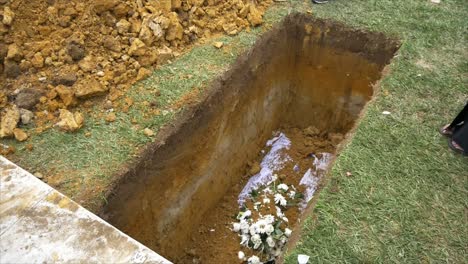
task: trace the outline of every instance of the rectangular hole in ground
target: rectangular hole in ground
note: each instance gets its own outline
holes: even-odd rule
[[[337,145],[351,129],[364,106],[373,96],[373,86],[381,77],[383,70],[399,47],[399,43],[380,34],[351,29],[343,25],[301,14],[294,14],[289,16],[279,25],[259,39],[251,51],[239,58],[231,70],[215,81],[206,99],[183,114],[172,128],[165,129],[153,145],[148,146],[141,158],[122,178],[103,213],[112,224],[175,263],[238,263],[237,252],[241,249],[239,236],[230,230],[239,210],[238,196],[251,176],[258,174],[262,159],[271,149],[265,146],[266,142],[280,132],[291,140],[291,147],[282,155],[289,155],[292,161],[276,172],[285,183],[297,185],[309,168],[313,168],[313,154],[320,158],[324,158],[324,153],[334,153]],[[297,207],[286,211],[291,227],[295,224],[300,212]]]

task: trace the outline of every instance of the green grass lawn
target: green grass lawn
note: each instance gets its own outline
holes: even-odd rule
[[[453,118],[468,98],[468,51],[467,47],[468,5],[465,0],[444,0],[436,5],[427,0],[392,1],[388,0],[333,0],[329,4],[312,6],[309,1],[294,1],[275,4],[265,16],[266,26],[233,36],[218,39],[225,42],[225,48],[220,50],[213,47],[211,41],[200,45],[171,63],[156,70],[150,78],[132,87],[127,95],[135,102],[127,113],[117,112],[117,121],[109,124],[93,115],[104,111],[96,106],[92,115],[87,113],[85,127],[73,135],[52,129],[33,137],[24,144],[8,140],[2,142],[16,147],[17,153],[13,160],[32,172],[40,172],[46,176],[58,174],[58,181],[51,176],[49,183],[93,211],[105,203],[106,187],[114,181],[113,175],[127,162],[133,159],[141,147],[154,140],[141,132],[147,127],[156,131],[172,120],[181,109],[177,102],[183,95],[195,89],[202,93],[214,77],[223,73],[240,53],[251,47],[259,35],[290,12],[295,10],[304,11],[310,9],[319,17],[331,18],[361,28],[384,32],[402,40],[402,47],[391,65],[391,73],[383,80],[381,91],[372,102],[352,141],[339,156],[331,173],[329,184],[321,193],[315,211],[303,225],[302,236],[296,248],[287,254],[286,263],[296,263],[296,254],[307,254],[311,256],[311,263],[361,263],[365,262],[438,263],[465,263],[468,257],[468,159],[455,155],[448,149],[446,141],[436,132],[439,127]],[[148,112],[147,103],[156,101],[161,113]],[[26,150],[26,143],[35,146],[32,151]],[[391,115],[382,115],[381,111],[390,111]],[[348,171],[353,173],[349,178],[345,176]]]
[[[468,99],[468,51],[467,47],[468,5],[466,1],[447,0],[437,5],[429,1],[349,0],[335,0],[326,5],[314,6],[315,16],[331,18],[359,27],[387,33],[399,37],[403,43],[398,56],[391,65],[391,72],[382,83],[381,92],[371,104],[352,141],[340,155],[332,171],[329,183],[321,193],[313,215],[304,223],[300,241],[286,259],[286,263],[297,263],[296,254],[306,254],[311,256],[311,263],[466,263],[468,259],[468,159],[454,154],[448,149],[446,140],[438,134],[437,129],[454,117]],[[388,116],[380,114],[385,110],[393,113]],[[348,171],[353,173],[350,177],[345,176]]]

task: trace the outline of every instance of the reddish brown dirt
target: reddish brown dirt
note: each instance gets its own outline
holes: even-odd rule
[[[251,176],[252,167],[255,167],[259,165],[246,166],[245,172],[239,183],[235,184],[225,195],[216,207],[208,212],[203,217],[204,221],[190,235],[191,245],[183,250],[183,254],[175,255],[171,259],[176,263],[244,263],[237,258],[237,251],[242,251],[248,256],[259,253],[241,246],[239,236],[231,230],[232,226],[232,222],[236,221],[235,217],[239,211],[239,207],[237,201],[239,194]],[[295,161],[290,163],[283,169],[277,172],[280,178],[281,182],[299,187],[299,181],[305,173],[311,166],[312,160],[309,155],[311,153],[319,153],[324,152],[333,153],[337,144],[344,137],[340,134],[330,133],[328,134],[324,133],[311,136],[309,131],[316,128],[311,127],[306,129],[290,128],[281,130],[292,142],[290,149],[286,153]],[[299,207],[292,207],[284,212],[289,221],[291,230],[296,225],[300,215]],[[265,154],[260,154],[256,161],[251,164],[259,163]],[[294,172],[293,168],[295,164],[299,165],[300,171]]]
[[[272,2],[271,0],[231,0],[227,1],[215,0],[162,0],[158,1],[140,0],[135,1],[123,0],[29,0],[2,0],[0,6],[0,77],[0,117],[4,118],[6,110],[15,105],[19,108],[34,111],[36,133],[40,133],[59,121],[59,109],[68,109],[73,112],[86,110],[95,104],[117,101],[133,83],[146,77],[151,73],[150,69],[171,60],[187,50],[194,44],[220,34],[234,35],[247,28],[261,25],[263,13]],[[112,105],[117,110],[126,111],[117,105]],[[94,97],[99,97],[104,100],[89,100]],[[75,130],[81,127],[77,126],[67,130]],[[12,132],[5,135],[13,138]]]

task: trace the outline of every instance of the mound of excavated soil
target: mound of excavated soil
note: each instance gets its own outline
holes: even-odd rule
[[[197,40],[209,38],[214,34],[223,33],[233,36],[245,28],[261,25],[264,11],[270,5],[271,0],[126,0],[0,0],[0,101],[1,117],[0,138],[15,136],[18,141],[26,140],[28,135],[21,129],[21,126],[34,122],[38,132],[55,125],[66,131],[78,130],[83,124],[83,117],[79,112],[82,106],[89,106],[96,102],[88,99],[98,96],[106,96],[105,102],[110,104],[123,95],[131,84],[148,76],[152,67],[161,64],[177,56]]]

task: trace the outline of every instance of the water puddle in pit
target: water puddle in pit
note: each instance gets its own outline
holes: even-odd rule
[[[399,42],[388,38],[381,34],[359,31],[330,21],[317,19],[303,14],[293,14],[261,38],[249,52],[240,57],[231,69],[213,83],[205,99],[181,114],[175,122],[159,133],[155,143],[148,145],[137,161],[124,172],[101,215],[118,228],[175,263],[240,263],[237,254],[242,249],[248,256],[254,252],[241,248],[239,235],[231,230],[239,210],[239,202],[245,202],[246,207],[256,206],[248,199],[253,188],[271,180],[272,175],[278,174],[279,182],[294,186],[308,201],[321,183],[320,179],[336,151],[336,147],[353,127],[366,103],[372,98],[375,83],[381,78],[382,72],[399,47]],[[292,231],[303,208],[309,205],[305,202],[297,202],[297,206],[282,208]]]

